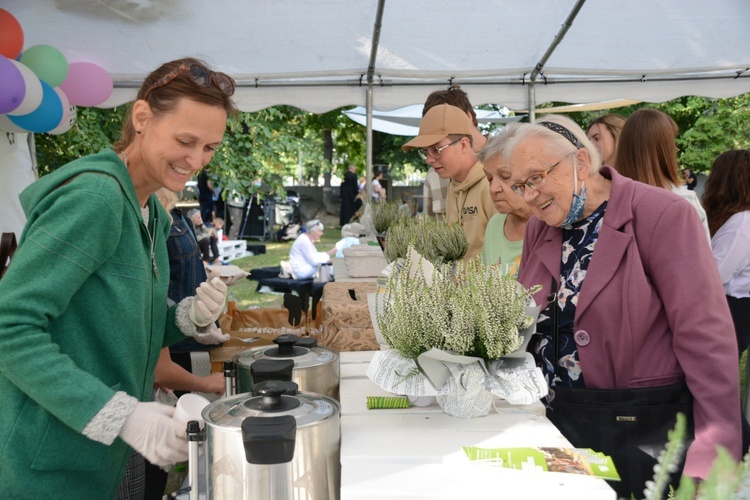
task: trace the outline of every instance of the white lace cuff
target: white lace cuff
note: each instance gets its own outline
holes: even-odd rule
[[[117,437],[126,420],[134,410],[138,400],[122,391],[118,391],[94,417],[89,422],[83,429],[82,434],[93,440],[107,445],[111,445]]]
[[[203,327],[197,326],[190,317],[190,313],[195,297],[191,296],[185,298],[179,302],[176,312],[176,324],[183,334],[189,337],[194,337],[206,334],[210,332],[210,324]]]

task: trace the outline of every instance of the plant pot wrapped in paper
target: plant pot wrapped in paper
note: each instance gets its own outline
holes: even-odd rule
[[[485,266],[479,258],[466,263],[432,265],[410,249],[410,256],[399,271],[392,274],[384,291],[373,298],[374,325],[377,333],[391,349],[375,356],[367,375],[385,390],[414,397],[434,395],[446,413],[464,418],[486,415],[491,409],[494,395],[515,404],[529,404],[546,394],[546,384],[525,348],[534,329],[539,309],[530,300],[535,289],[525,290],[512,276],[504,275],[498,266]]]

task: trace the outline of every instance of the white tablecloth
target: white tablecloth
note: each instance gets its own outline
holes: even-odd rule
[[[436,405],[389,410],[366,410],[366,396],[388,395],[365,377],[365,371],[373,352],[341,352],[342,447],[341,451],[342,479],[341,500],[397,498],[412,499],[464,499],[472,496],[534,499],[539,498],[616,499],[614,491],[602,480],[591,477],[560,473],[521,471],[470,462],[462,450],[462,446],[493,448],[549,446],[556,447],[572,446],[545,417],[540,403],[522,407],[498,404],[498,412],[479,418],[465,420],[447,415]]]

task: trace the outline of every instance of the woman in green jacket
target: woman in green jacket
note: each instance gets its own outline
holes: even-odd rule
[[[228,115],[236,110],[233,104],[234,80],[194,59],[183,59],[164,64],[146,78],[124,123],[122,137],[114,148],[74,161],[33,184],[20,196],[28,220],[10,267],[0,283],[0,431],[0,498],[114,498],[132,448],[160,466],[187,458],[185,427],[172,421],[173,408],[151,401],[154,368],[162,347],[189,336],[210,344],[223,341],[208,328],[223,308],[227,286],[217,279],[202,284],[195,295],[168,309],[169,266],[166,245],[171,221],[153,193],[162,187],[176,191],[211,160],[215,148],[222,142]]]

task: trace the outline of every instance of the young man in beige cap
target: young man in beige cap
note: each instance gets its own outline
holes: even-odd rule
[[[474,151],[478,153],[486,143],[487,139],[479,130],[475,111],[465,92],[457,84],[445,89],[432,92],[425,101],[422,112],[423,117],[432,107],[442,104],[448,104],[463,110],[473,123],[472,144]],[[423,188],[423,212],[429,215],[444,214],[450,179],[441,179],[431,166],[426,175]]]
[[[481,254],[487,221],[496,211],[489,192],[489,186],[482,167],[474,150],[472,137],[474,128],[472,123],[465,112],[454,106],[443,104],[431,108],[421,119],[419,135],[401,147],[405,151],[417,148],[420,154],[441,178],[451,179],[447,198],[446,217],[447,222],[459,222],[465,230],[469,245],[464,261]]]

